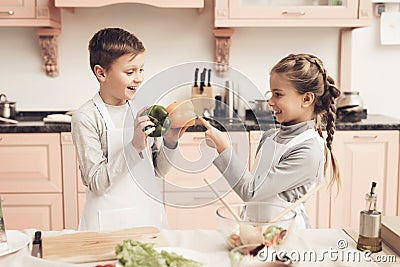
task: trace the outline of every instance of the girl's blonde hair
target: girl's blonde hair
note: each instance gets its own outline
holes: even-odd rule
[[[332,151],[332,146],[333,136],[336,129],[335,120],[336,122],[336,112],[335,99],[340,96],[340,91],[337,87],[333,78],[329,76],[321,60],[315,56],[310,54],[290,54],[281,60],[272,68],[271,73],[276,73],[283,74],[292,84],[301,95],[307,92],[313,92],[315,96],[314,114],[315,112],[316,129],[321,137],[323,137],[322,132],[323,127],[325,127],[327,134],[325,152],[325,157],[324,174],[326,175],[328,164],[328,157],[330,158],[331,168],[329,187],[336,183],[339,190],[340,186],[340,175],[337,161]]]

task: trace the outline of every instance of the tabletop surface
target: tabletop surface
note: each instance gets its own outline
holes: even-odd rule
[[[396,255],[390,258],[386,257],[386,261],[390,260],[393,262],[377,263],[373,260],[378,254],[374,254],[375,257],[370,257],[356,250],[356,242],[352,239],[352,235],[341,229],[308,229],[294,231],[289,235],[280,249],[289,254],[294,260],[293,266],[368,266],[400,266],[400,257]],[[161,236],[166,242],[168,247],[176,247],[193,250],[204,258],[206,262],[205,267],[211,266],[226,267],[230,267],[229,255],[222,236],[217,230],[161,230]],[[0,266],[25,267],[48,267],[52,266],[69,267],[95,267],[97,264],[116,263],[116,261],[86,263],[84,264],[75,264],[51,261],[30,256],[31,243],[29,245],[16,252],[6,255],[0,257]],[[21,231],[29,236],[33,237],[35,229],[28,229]],[[68,230],[57,232],[44,232],[43,235],[52,235],[69,232]],[[380,254],[385,256],[385,251]],[[378,260],[383,261],[382,257]],[[386,251],[387,254],[392,252]]]

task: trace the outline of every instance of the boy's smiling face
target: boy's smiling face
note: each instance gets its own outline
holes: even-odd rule
[[[142,82],[143,80],[144,52],[136,55],[128,54],[123,55],[113,62],[110,68],[106,70],[104,68],[102,75],[97,76],[100,82],[100,91],[104,102],[111,105],[121,105],[125,104],[127,100],[132,100],[136,91]]]

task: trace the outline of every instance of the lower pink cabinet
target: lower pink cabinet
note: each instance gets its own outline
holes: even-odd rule
[[[64,228],[63,217],[63,203],[62,194],[52,193],[23,193],[19,194],[1,194],[6,229],[22,229],[33,228],[43,230],[60,230]]]
[[[63,217],[63,193],[60,136],[58,133],[19,133],[17,134],[0,134],[0,192],[2,199],[5,222],[7,229],[12,229],[35,228],[43,230],[59,230],[64,228]]]
[[[334,149],[338,162],[342,177],[342,183],[338,194],[336,194],[336,189],[332,190],[330,197],[330,227],[334,228],[343,227],[359,227],[359,212],[365,208],[365,194],[370,191],[372,181],[377,182],[376,192],[378,201],[377,202],[378,209],[384,216],[393,216],[398,215],[399,175],[399,131],[392,131],[388,130],[374,131],[339,131],[335,134],[334,145]]]

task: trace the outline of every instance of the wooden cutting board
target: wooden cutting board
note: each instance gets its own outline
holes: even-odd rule
[[[399,255],[400,255],[400,216],[383,216],[382,219],[381,236],[384,242],[395,252]]]
[[[148,243],[152,243],[156,246],[163,246],[165,242],[161,241],[159,236],[160,230],[154,227],[136,227],[134,228],[115,231],[103,232],[76,232],[54,236],[42,237],[42,257],[46,259],[75,263],[80,263],[102,261],[112,260],[116,259],[115,248],[117,244],[122,244],[123,240],[130,239]]]

